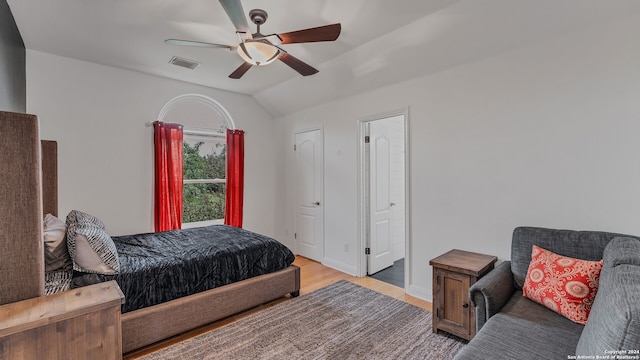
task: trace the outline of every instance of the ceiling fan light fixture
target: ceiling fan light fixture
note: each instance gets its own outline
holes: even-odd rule
[[[237,47],[237,51],[244,61],[253,65],[261,66],[269,64],[276,60],[280,52],[278,48],[270,44],[259,41],[247,41]]]

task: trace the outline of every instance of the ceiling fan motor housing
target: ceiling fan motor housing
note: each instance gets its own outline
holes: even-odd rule
[[[259,26],[265,23],[268,17],[268,15],[266,11],[261,9],[254,9],[249,12],[249,16],[252,22],[255,24]]]

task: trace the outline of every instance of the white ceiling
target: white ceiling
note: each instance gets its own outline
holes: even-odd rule
[[[279,33],[334,23],[342,23],[342,33],[336,42],[282,45],[288,52],[320,70],[319,74],[303,77],[281,62],[251,69],[238,81],[227,76],[242,63],[237,53],[222,49],[198,48],[167,45],[164,40],[170,38],[234,45],[239,41],[234,27],[217,0],[7,0],[25,43],[26,48],[85,61],[129,69],[253,96],[275,116],[291,113],[315,105],[389,84],[442,71],[449,68],[476,61],[595,23],[608,21],[640,11],[640,1],[636,0],[281,0],[242,0],[245,13],[254,8],[266,9],[270,16],[261,29],[264,34]],[[174,55],[200,62],[200,66],[192,71],[168,63]]]

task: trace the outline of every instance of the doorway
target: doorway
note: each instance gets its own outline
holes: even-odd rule
[[[296,212],[295,229],[296,252],[300,255],[319,262],[323,262],[324,252],[324,240],[323,163],[323,142],[321,129],[295,133],[294,149],[295,153]]]
[[[404,288],[406,284],[408,264],[406,254],[408,241],[407,230],[407,196],[406,185],[407,181],[406,130],[406,113],[403,112],[362,121],[363,154],[361,162],[362,179],[361,183],[363,199],[361,212],[364,216],[364,235],[366,266],[366,274],[382,281]]]

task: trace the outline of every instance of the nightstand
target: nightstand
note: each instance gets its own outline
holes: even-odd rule
[[[121,306],[125,297],[114,280],[61,292],[51,295],[32,298],[0,306],[0,359],[10,359],[122,359]]]
[[[455,249],[431,260],[429,264],[433,267],[433,333],[442,330],[467,340],[471,340],[475,335],[476,331],[475,316],[475,309],[470,303],[468,296],[469,287],[480,278],[493,269],[498,257]]]

